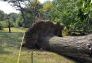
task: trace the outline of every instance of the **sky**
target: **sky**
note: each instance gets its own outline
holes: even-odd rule
[[[6,2],[0,1],[0,10],[1,10],[8,14],[14,12],[14,13],[18,13],[20,11],[18,11],[8,3]]]
[[[39,0],[41,4],[42,3],[43,3],[47,1],[54,1],[52,0]]]
[[[0,1],[0,10],[1,10],[8,14],[11,13],[19,13],[19,11],[17,10],[8,3],[6,2]],[[48,0],[38,0],[42,3],[43,3],[47,1]],[[49,0],[51,1],[53,0]]]

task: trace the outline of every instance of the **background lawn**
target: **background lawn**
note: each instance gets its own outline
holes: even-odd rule
[[[22,40],[23,32],[26,32],[24,31],[28,29],[24,29],[12,28],[12,33],[8,33],[7,31],[9,30],[6,28],[1,32],[0,33],[0,63],[17,63],[18,56],[20,44]],[[33,57],[34,58],[33,61],[35,63],[77,63],[72,60],[66,58],[62,56],[60,56],[54,53],[43,51],[34,51],[33,54],[34,52]],[[33,51],[25,49],[22,48],[22,50],[20,58],[20,63],[31,63],[31,52]]]
[[[11,31],[12,32],[24,32],[29,28],[13,28],[12,26]],[[9,29],[7,28],[3,28],[2,32],[8,32]]]

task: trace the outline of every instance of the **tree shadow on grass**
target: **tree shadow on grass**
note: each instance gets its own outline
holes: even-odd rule
[[[6,32],[0,32],[0,36],[1,40],[0,41],[4,43],[8,46],[10,46],[14,47],[12,46],[16,47],[20,46],[20,43],[22,40],[23,33],[19,32],[14,32],[10,33]]]
[[[68,59],[74,60],[76,63],[92,63],[92,58],[90,57],[83,56],[85,57],[83,57],[70,54],[71,55],[61,54],[63,56],[67,58]],[[59,55],[60,55],[60,54],[59,53]]]
[[[6,50],[2,47],[0,45],[0,54],[10,54],[11,52]]]

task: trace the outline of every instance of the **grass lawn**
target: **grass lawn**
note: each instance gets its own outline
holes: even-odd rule
[[[13,32],[12,30],[12,33],[8,33],[7,30],[7,28],[5,29],[1,32],[0,33],[0,63],[17,63],[18,56],[20,44],[22,40],[21,41],[23,34],[23,32],[26,30],[22,29],[12,28]],[[43,51],[34,51],[33,58],[33,63],[77,63],[72,60],[66,58],[62,56],[60,56],[54,53]],[[32,51],[25,49],[22,48],[20,59],[20,63],[31,63],[31,53]]]
[[[11,28],[11,32],[25,32],[25,30],[29,29],[27,28]],[[9,29],[7,28],[3,28],[2,32],[8,32]]]

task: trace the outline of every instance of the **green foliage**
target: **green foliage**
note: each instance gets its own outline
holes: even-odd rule
[[[8,1],[10,4],[11,2],[13,7],[14,7],[21,12],[20,15],[22,15],[18,17],[17,20],[16,19],[16,17],[12,17],[15,15],[13,14],[11,15],[10,13],[11,16],[9,17],[13,19],[9,19],[15,21],[16,20],[16,22],[15,26],[18,27],[30,27],[30,24],[31,26],[34,20],[35,22],[35,18],[39,16],[40,13],[39,10],[41,7],[41,6],[38,1],[39,0],[5,0]]]
[[[0,21],[4,20],[4,12],[0,10]]]
[[[2,21],[0,22],[2,26],[2,27],[7,28],[8,26],[9,25],[7,19],[6,21]],[[13,27],[14,27],[14,22],[10,21],[10,26]]]
[[[43,8],[44,13],[45,12],[50,11],[53,7],[53,6],[52,2],[51,2],[47,1],[49,2],[44,3]]]
[[[54,6],[50,8],[50,10],[45,12],[44,15],[46,18],[52,21],[56,22],[60,22],[64,24],[69,34],[71,34],[73,31],[76,35],[76,32],[80,33],[80,35],[82,31],[84,34],[91,32],[92,28],[91,24],[92,26],[92,23],[89,23],[92,21],[91,16],[92,18],[92,11],[91,6],[92,8],[91,0],[55,0],[52,2],[53,5]],[[47,6],[45,6],[46,4],[48,3],[44,4],[44,8],[43,9]],[[49,2],[48,4],[50,4]]]
[[[33,22],[33,15],[32,17],[31,13],[25,13],[25,22],[23,19],[20,13],[18,16],[18,19],[17,17],[15,24],[16,22],[15,27],[27,27],[27,28],[31,26]]]
[[[2,21],[0,22],[2,26],[3,27],[8,27],[8,25],[7,21]]]
[[[42,4],[40,4],[38,0],[30,0],[26,6],[27,6],[28,9],[29,7],[31,18],[32,16],[31,20],[35,21],[33,22],[37,21],[37,18],[41,19],[40,18],[40,17],[43,18],[42,12],[41,7],[42,9]]]
[[[15,26],[18,27],[22,27],[23,20],[21,15],[19,15],[16,21],[16,22]]]
[[[73,33],[77,33],[77,32],[81,34],[82,31],[85,34],[90,33],[92,30],[92,11],[91,6],[92,8],[92,4],[91,0],[54,0],[51,2],[48,1],[43,4],[40,4],[38,0],[17,0],[11,1],[13,0],[6,0],[13,4],[13,6],[17,8],[17,9],[21,11],[22,12],[18,15],[13,13],[9,14],[10,19],[8,20],[11,22],[11,26],[20,27],[29,27],[33,24],[32,23],[40,19],[41,20],[42,18],[48,20],[52,21],[53,22],[59,22],[64,24],[68,32],[67,33],[71,34],[73,31]],[[3,12],[1,10],[1,17],[3,16]],[[22,4],[26,7],[22,7],[21,3],[24,3]],[[27,2],[29,3],[25,3],[25,1]],[[3,20],[2,18],[1,20]]]

